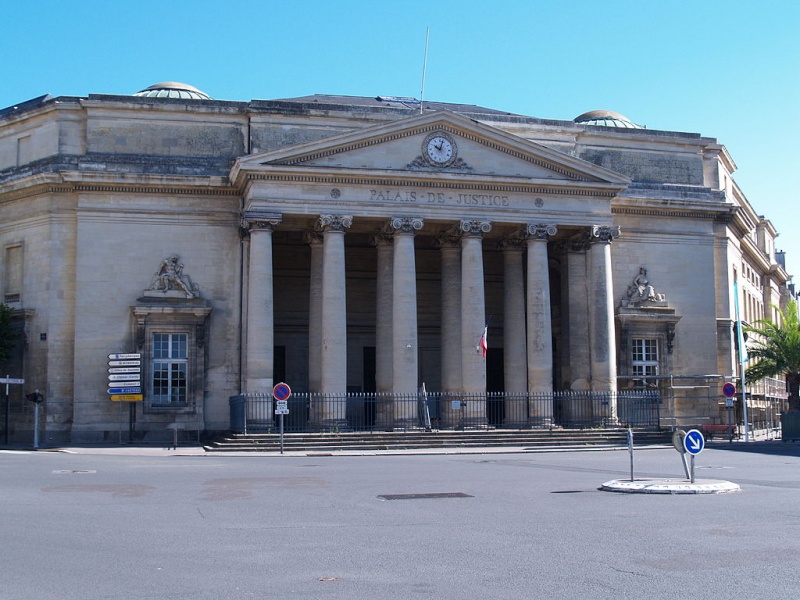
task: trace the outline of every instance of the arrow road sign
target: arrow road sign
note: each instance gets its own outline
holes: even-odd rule
[[[109,367],[135,366],[141,366],[141,360],[113,360],[108,362]]]
[[[10,378],[0,378],[0,384],[22,384],[26,383],[24,379]]]
[[[124,360],[141,359],[141,353],[118,353],[116,354],[109,354],[108,357],[109,360]]]
[[[683,441],[686,452],[692,455],[698,455],[704,448],[704,437],[700,431],[693,429],[686,433],[686,435]]]
[[[121,387],[117,388],[108,388],[107,393],[113,395],[136,394],[141,394],[142,392],[141,387]]]

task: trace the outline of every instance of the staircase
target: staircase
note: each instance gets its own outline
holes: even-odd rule
[[[627,447],[627,429],[582,430],[570,429],[553,430],[511,430],[376,432],[316,433],[284,433],[283,448],[285,452],[301,452],[309,454],[330,454],[336,452],[358,451],[363,452],[401,450],[468,449],[478,452],[482,448],[523,448],[527,451],[568,450]],[[234,434],[220,438],[205,446],[207,452],[255,452],[270,453],[281,452],[280,435],[276,433]],[[634,446],[671,445],[671,431],[634,431]]]

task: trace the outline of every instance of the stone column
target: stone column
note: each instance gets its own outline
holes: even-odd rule
[[[417,405],[415,401],[418,388],[418,342],[416,277],[414,236],[423,226],[423,219],[418,217],[393,217],[390,223],[394,238],[392,300],[392,333],[393,337],[392,354],[392,391],[396,398],[395,407],[395,427],[406,427],[417,423]]]
[[[613,424],[617,421],[616,400],[617,383],[616,376],[616,341],[615,337],[612,268],[611,259],[611,241],[620,235],[620,226],[593,226],[590,253],[592,280],[591,288],[595,295],[590,301],[590,319],[591,385],[592,391],[609,392],[609,418]]]
[[[460,408],[462,384],[461,297],[461,229],[454,229],[440,235],[437,241],[440,249],[441,263],[441,362],[442,376],[441,381],[443,394],[439,408],[442,427],[452,427],[458,424],[462,412]],[[458,403],[458,408],[454,408],[454,402]]]
[[[377,257],[376,311],[376,389],[377,393],[376,404],[376,417],[375,426],[382,428],[392,428],[394,416],[393,404],[390,394],[392,390],[393,376],[392,357],[393,353],[392,318],[393,264],[393,253],[392,236],[388,233],[383,231],[373,235],[372,242],[376,247]]]
[[[486,361],[477,347],[486,324],[482,236],[491,230],[491,222],[462,219],[460,226],[463,233],[461,243],[462,247],[461,258],[461,302],[462,314],[461,318],[462,364],[462,389],[465,394],[466,406],[462,409],[465,413],[463,421],[466,425],[483,425],[487,422],[485,402],[486,384]],[[491,339],[488,344],[491,352]]]
[[[245,222],[250,231],[247,309],[247,322],[246,393],[256,393],[271,394],[274,383],[273,378],[274,344],[273,309],[273,276],[272,233],[281,220],[280,215],[263,216],[254,211],[245,213]]]
[[[504,422],[509,425],[526,423],[527,419],[527,409],[525,400],[528,390],[528,373],[526,339],[526,303],[523,258],[524,238],[518,235],[504,238],[500,245],[503,251],[504,269],[504,307],[503,320],[505,401]]]
[[[532,424],[539,426],[552,424],[553,412],[552,396],[553,390],[553,355],[548,253],[547,244],[549,238],[557,233],[556,225],[529,224],[527,228],[528,241],[527,290],[527,327],[528,372],[529,414]]]
[[[584,391],[590,389],[591,372],[589,338],[589,291],[587,283],[592,279],[587,266],[587,251],[589,247],[589,239],[585,237],[569,241],[567,245],[568,304],[569,340],[569,365],[570,389],[578,391]]]
[[[321,390],[324,396],[322,411],[322,427],[340,429],[346,427],[347,357],[346,280],[345,257],[345,231],[352,225],[352,215],[320,215],[317,226],[323,235],[322,316],[320,342],[321,346]]]

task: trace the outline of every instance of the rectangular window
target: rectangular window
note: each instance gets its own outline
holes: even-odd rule
[[[186,404],[188,397],[187,389],[188,371],[188,334],[170,334],[154,333],[152,347],[152,405],[167,405]]]
[[[658,343],[656,339],[632,339],[632,365],[633,375],[644,378],[657,376],[659,371],[658,352]]]
[[[20,302],[22,288],[22,245],[14,245],[5,247],[3,285],[4,295],[2,300],[6,303]]]

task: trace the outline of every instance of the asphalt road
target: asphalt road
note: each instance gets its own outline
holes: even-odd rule
[[[9,600],[178,599],[436,599],[715,598],[797,598],[800,592],[800,445],[775,443],[709,445],[696,459],[696,477],[732,480],[743,488],[737,493],[714,495],[619,494],[597,490],[604,481],[629,477],[630,462],[627,450],[548,453],[321,457],[269,456],[163,456],[80,454],[53,452],[0,452],[0,598]],[[636,450],[636,477],[684,477],[678,453],[670,449]]]

